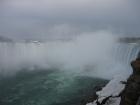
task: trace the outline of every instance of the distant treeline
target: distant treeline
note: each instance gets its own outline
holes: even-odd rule
[[[12,42],[12,39],[6,37],[0,36],[0,42]]]
[[[126,38],[121,38],[120,37],[119,42],[123,42],[126,43],[124,42],[129,43],[140,43],[140,37],[124,37]]]

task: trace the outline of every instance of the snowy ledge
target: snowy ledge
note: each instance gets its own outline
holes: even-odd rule
[[[126,82],[128,77],[129,77],[128,75],[124,76],[125,75],[118,75],[114,77],[101,91],[96,92],[97,96],[98,94],[98,99],[91,103],[85,104],[88,105],[119,105],[121,100],[120,94],[124,89],[125,88],[125,84],[121,82]]]

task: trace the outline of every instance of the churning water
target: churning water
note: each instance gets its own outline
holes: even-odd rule
[[[97,84],[98,86],[107,83],[107,81],[105,80],[89,77],[83,76],[77,76],[65,74],[64,72],[60,72],[59,70],[38,70],[38,71],[31,72],[33,71],[23,71],[19,73],[15,76],[9,77],[4,78],[4,77],[0,79],[0,105],[82,105],[91,97],[93,97],[93,92],[95,92],[94,88]]]

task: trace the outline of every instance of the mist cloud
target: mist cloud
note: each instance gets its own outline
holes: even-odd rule
[[[106,71],[106,66],[108,69],[108,65],[110,68],[110,63],[108,63],[113,61],[113,59],[111,55],[112,47],[113,47],[115,43],[115,39],[111,32],[101,31],[97,32],[87,33],[82,33],[81,35],[77,35],[73,40],[67,41],[56,41],[44,43],[12,43],[0,43],[0,74],[8,74],[15,73],[23,68],[28,68],[29,70],[33,70],[37,68],[35,67],[41,68],[45,68],[47,71],[47,68],[56,68],[62,70],[79,74],[90,74],[93,76],[108,78],[108,74],[109,73],[101,73]],[[117,72],[112,72],[115,73]]]

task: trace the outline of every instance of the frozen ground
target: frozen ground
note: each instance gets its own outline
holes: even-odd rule
[[[125,84],[122,83],[122,81],[126,81],[128,77],[128,75],[122,75],[124,76],[120,75],[118,75],[114,77],[101,91],[96,92],[96,93],[98,96],[99,97],[98,100],[99,103],[102,103],[104,99],[108,98],[106,97],[111,97],[107,100],[106,104],[103,105],[119,105],[120,104],[121,98],[120,99],[119,95],[123,90],[125,88]],[[97,100],[94,101],[94,102],[86,104],[89,105],[98,105],[96,104]]]

